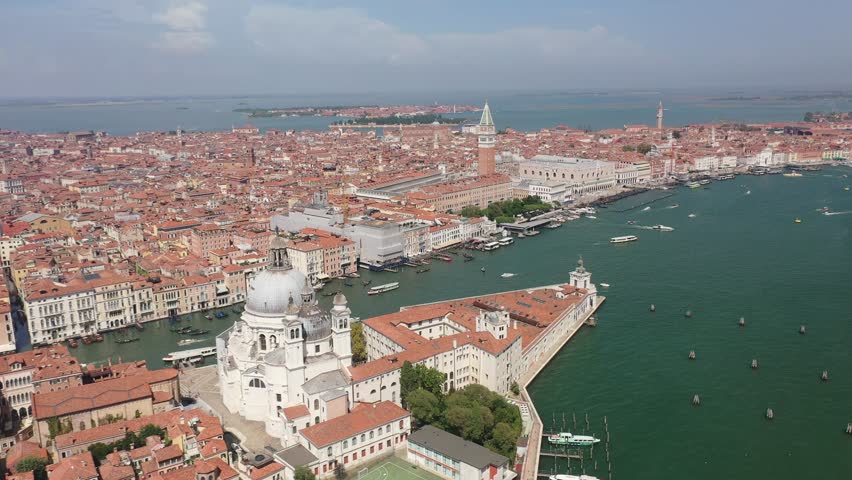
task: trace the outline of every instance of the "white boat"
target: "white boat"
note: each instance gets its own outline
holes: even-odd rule
[[[654,225],[652,228],[659,231],[668,232],[674,231],[674,228],[672,227],[667,226],[663,225]]]
[[[536,230],[529,230],[526,234],[526,236],[530,237],[531,236],[535,236],[539,234],[540,232]]]
[[[804,176],[800,173],[793,171],[795,172],[785,173],[782,175],[785,177],[800,177]]]
[[[514,243],[514,239],[510,236],[506,237],[504,237],[498,240],[498,243],[502,246],[506,246]]]
[[[696,189],[701,187],[701,184],[697,182],[691,182],[684,184],[688,187],[692,189]]]
[[[626,236],[621,236],[613,237],[610,239],[610,243],[624,243],[636,241],[640,238],[634,235],[628,235]]]
[[[609,288],[610,286],[610,284],[606,283],[600,283],[599,285],[605,288]]]
[[[587,475],[581,475],[579,476],[567,474],[556,474],[548,476],[548,480],[599,480],[598,477],[591,476]]]
[[[751,190],[747,190],[745,193],[745,195],[749,195],[751,194]]]
[[[399,282],[395,282],[386,284],[370,288],[367,295],[373,295],[382,293],[393,290],[399,288]]]
[[[651,209],[651,207],[650,206],[646,206],[646,207],[641,210],[643,211],[647,211]]]
[[[208,356],[212,356],[216,354],[216,346],[208,347],[179,351],[170,353],[161,359],[165,362],[168,362],[190,360],[196,358],[200,359]]]
[[[501,273],[501,278],[510,278],[515,276],[515,273],[503,273],[502,275]]]
[[[688,218],[695,218],[697,215],[693,213],[690,213],[688,216]]]
[[[597,219],[597,217],[592,215],[587,215],[586,218],[591,219]]]
[[[495,241],[494,242],[490,242],[483,245],[482,250],[485,251],[490,251],[498,249],[501,245],[499,242]]]
[[[189,345],[203,341],[202,339],[184,339],[177,342],[178,347],[179,346],[184,346]]]

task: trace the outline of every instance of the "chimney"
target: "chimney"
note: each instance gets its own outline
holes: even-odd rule
[[[457,347],[457,341],[455,338],[453,341],[453,349],[456,349]]]
[[[517,330],[518,324],[517,320],[513,320],[513,329],[516,330]]]

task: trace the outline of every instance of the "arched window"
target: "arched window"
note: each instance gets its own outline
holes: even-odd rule
[[[343,449],[347,449],[348,447],[348,440],[344,440],[343,443]]]
[[[250,381],[249,386],[253,388],[266,388],[265,384],[262,380],[255,378]]]
[[[375,388],[374,390],[373,388],[370,393],[370,395],[374,395],[376,392]]]
[[[319,409],[319,401],[320,400],[316,399],[314,401],[314,409],[317,410]]]
[[[327,452],[327,456],[330,457],[332,456],[332,447],[328,447]]]
[[[270,342],[270,344],[273,349],[277,347],[277,340],[276,336],[272,335],[271,335],[269,340]]]
[[[321,417],[317,416],[315,418],[315,424],[319,424],[320,422],[320,418]]]
[[[265,351],[267,347],[266,340],[266,336],[263,334],[262,333],[259,337],[260,347],[261,350]]]

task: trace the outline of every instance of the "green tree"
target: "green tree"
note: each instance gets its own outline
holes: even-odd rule
[[[672,132],[672,135],[674,139],[680,139],[682,135],[680,131],[675,130],[675,131]]]
[[[622,147],[622,151],[627,152],[631,152],[637,150],[631,145],[625,145]]]
[[[515,456],[518,435],[510,425],[501,422],[495,425],[491,433],[491,438],[486,443],[486,447],[513,460]]]
[[[306,466],[300,466],[295,469],[294,476],[294,480],[315,480],[316,476],[310,468]]]
[[[47,478],[46,467],[50,462],[46,459],[34,456],[28,456],[21,459],[15,466],[15,468],[18,473],[25,472],[33,472],[35,480],[46,480]]]
[[[636,151],[644,155],[651,151],[653,147],[652,145],[645,143],[641,143],[636,147]]]
[[[353,362],[362,362],[367,360],[366,344],[363,329],[363,325],[360,321],[351,323],[351,346],[353,357]]]
[[[805,123],[806,122],[810,122],[814,121],[814,113],[812,112],[806,112],[803,119]]]
[[[407,400],[407,407],[417,422],[422,425],[431,424],[440,419],[441,409],[441,403],[439,398],[429,391],[419,388],[409,393]]]
[[[520,393],[520,388],[517,382],[513,382],[510,388],[513,394],[515,395],[519,395]]]
[[[467,218],[476,217],[480,217],[484,216],[484,211],[475,206],[466,206],[461,210],[460,215]]]
[[[87,448],[91,453],[96,463],[100,464],[104,460],[108,454],[112,452],[112,446],[100,442],[92,444]]]
[[[337,464],[334,470],[334,474],[336,479],[339,480],[344,480],[346,477],[346,473],[344,465],[341,463],[337,463]]]
[[[439,371],[421,364],[414,365],[407,361],[402,366],[400,377],[400,392],[403,405],[407,405],[407,399],[409,394],[419,388],[422,388],[430,392],[436,397],[440,399],[443,397],[443,386],[446,379],[446,375]]]
[[[151,424],[147,424],[141,428],[137,438],[145,440],[144,439],[154,435],[158,436],[165,441],[166,434],[165,430],[155,425]]]

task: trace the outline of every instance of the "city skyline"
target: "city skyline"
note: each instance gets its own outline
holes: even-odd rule
[[[661,1],[636,6],[628,2],[541,2],[522,8],[507,2],[456,4],[446,2],[412,5],[383,1],[362,2],[355,6],[333,1],[307,2],[226,2],[219,0],[166,0],[151,2],[89,0],[72,4],[62,0],[41,2],[7,1],[0,25],[0,71],[7,79],[2,97],[211,95],[245,93],[294,93],[474,90],[478,89],[531,90],[602,88],[729,88],[754,86],[832,88],[852,72],[848,51],[833,46],[847,43],[849,35],[840,22],[852,8],[838,1],[819,2],[822,7],[788,12],[769,2],[758,1],[743,5],[725,1],[709,5],[684,5]],[[802,24],[819,23],[822,28],[799,35]]]

